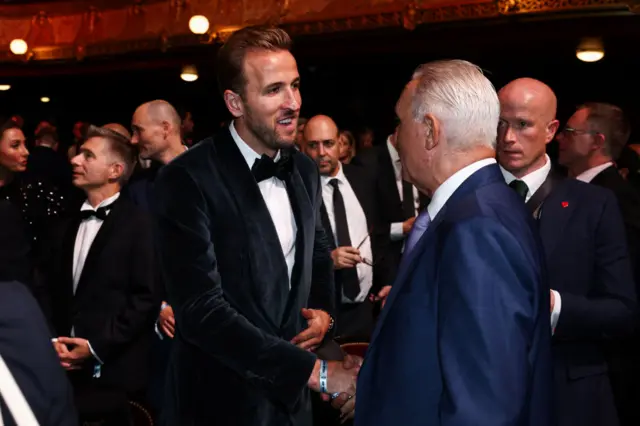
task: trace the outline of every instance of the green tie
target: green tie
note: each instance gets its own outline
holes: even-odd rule
[[[515,190],[517,194],[521,196],[524,199],[522,200],[526,199],[526,196],[529,190],[528,186],[527,185],[524,181],[518,179],[514,179],[509,185],[510,187]]]

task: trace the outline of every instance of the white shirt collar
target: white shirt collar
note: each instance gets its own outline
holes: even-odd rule
[[[545,154],[545,162],[544,166],[526,175],[520,179],[527,185],[528,191],[525,202],[529,200],[532,195],[535,194],[545,181],[551,170],[551,162],[549,157]],[[499,167],[507,184],[510,184],[513,180],[517,180],[515,176],[501,166]]]
[[[251,169],[256,160],[261,158],[261,155],[252,149],[240,136],[235,129],[234,122],[232,121],[229,126],[230,133],[234,141],[235,142],[248,165],[249,169]],[[278,151],[274,159],[276,162],[280,157],[280,151]]]
[[[497,163],[494,158],[488,158],[473,163],[461,169],[452,175],[439,186],[434,193],[430,203],[427,207],[428,212],[432,222],[449,199],[460,186],[473,174],[480,169],[488,165]]]
[[[107,205],[110,204],[119,198],[120,194],[120,191],[112,196],[102,201],[98,206],[94,208],[89,202],[90,201],[86,200],[85,201],[81,207],[81,211],[90,210],[96,210],[99,208]]]
[[[390,135],[387,139],[387,146],[391,159],[394,164],[400,161],[400,159],[399,154],[397,150],[392,144],[390,141],[391,136]]]
[[[589,169],[576,176],[576,179],[586,183],[590,183],[597,175],[609,167],[613,166],[613,162],[607,162],[600,165]]]
[[[328,185],[331,180],[334,179],[338,179],[341,184],[343,184],[347,182],[347,180],[343,170],[343,168],[340,162],[338,164],[338,171],[336,175],[335,176],[323,175],[322,174],[321,179],[322,185]]]

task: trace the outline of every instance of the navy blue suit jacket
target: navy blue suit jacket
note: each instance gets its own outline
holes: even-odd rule
[[[381,315],[358,380],[356,425],[377,426],[415,425],[478,426],[532,425],[547,426],[551,425],[551,377],[549,288],[546,281],[542,251],[533,219],[520,198],[506,185],[497,165],[489,165],[475,172],[453,194],[412,251],[404,257],[398,276]]]
[[[77,426],[78,420],[71,387],[63,370],[51,342],[51,336],[45,319],[35,299],[23,284],[16,282],[0,282],[0,353],[25,397],[40,425],[47,426]],[[0,396],[0,416],[7,426],[12,426],[16,424],[5,403]]]
[[[558,409],[558,422],[560,426],[616,426],[618,422],[608,377],[604,350],[613,337],[632,333],[634,322],[635,288],[626,240],[624,223],[616,199],[611,191],[571,179],[565,179],[555,185],[543,204],[539,221],[540,233],[545,251],[550,287],[561,294],[562,307],[552,343],[554,364],[556,405]]]

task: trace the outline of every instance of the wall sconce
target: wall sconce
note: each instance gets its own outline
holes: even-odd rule
[[[209,20],[205,16],[201,15],[195,15],[190,18],[189,23],[189,29],[195,34],[201,35],[206,34],[209,28]]]

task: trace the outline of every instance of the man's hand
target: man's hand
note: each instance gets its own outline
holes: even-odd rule
[[[78,369],[88,359],[92,357],[92,356],[87,339],[64,337],[59,337],[57,342],[64,345],[67,347],[72,347],[72,350],[63,355],[59,355],[60,360],[63,367],[67,364],[70,367],[65,367],[67,370]]]
[[[369,298],[371,302],[376,302],[381,301],[381,308],[384,308],[385,303],[390,291],[391,291],[391,286],[385,286],[379,291],[380,292],[376,295],[371,294]]]
[[[332,400],[331,405],[336,409],[340,410],[341,414],[340,419],[343,424],[348,420],[354,418],[355,414],[356,395],[349,395],[345,393],[341,393],[339,396]]]
[[[345,393],[349,395],[355,395],[356,385],[356,381],[362,362],[362,357],[347,356],[343,361],[327,361],[328,366],[327,377],[327,394],[341,393]],[[320,360],[317,360],[307,385],[316,392],[320,392]],[[322,397],[327,399],[328,395]]]
[[[53,344],[54,348],[59,358],[60,359],[61,359],[69,354],[69,350],[65,344],[59,342],[57,338],[53,342]],[[62,362],[61,360],[61,366],[64,368],[68,370],[73,369],[78,369],[78,367],[74,367],[68,362]]]
[[[166,305],[161,311],[159,315],[158,322],[163,333],[169,337],[173,339],[175,332],[175,322],[174,313],[170,305]],[[163,306],[164,304],[167,302],[163,302]]]
[[[406,235],[410,232],[416,219],[415,215],[414,217],[412,217],[403,222],[402,226],[403,234]]]
[[[360,256],[360,252],[358,249],[351,247],[339,247],[331,252],[331,256],[334,264],[334,268],[337,269],[351,268],[362,262],[362,258]]]
[[[555,303],[555,294],[551,289],[550,294],[550,311],[552,314],[554,309]]]
[[[302,308],[302,314],[307,320],[308,324],[308,328],[300,333],[291,340],[291,343],[297,345],[299,348],[314,351],[321,343],[330,326],[330,318],[329,314],[321,310],[309,309]]]

